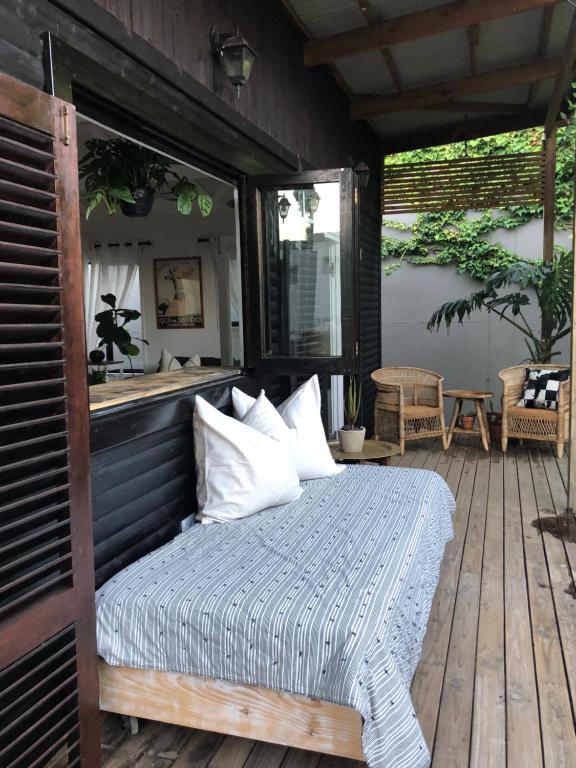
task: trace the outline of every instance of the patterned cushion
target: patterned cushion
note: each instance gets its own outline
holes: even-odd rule
[[[561,382],[569,380],[571,370],[539,369],[526,368],[523,396],[517,405],[526,408],[536,408],[553,410],[557,410],[557,406],[560,386]]]

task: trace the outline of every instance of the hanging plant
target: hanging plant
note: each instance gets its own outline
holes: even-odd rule
[[[89,139],[85,144],[87,152],[79,161],[79,176],[83,179],[88,201],[86,219],[100,205],[104,205],[110,215],[116,214],[119,207],[126,216],[145,216],[149,214],[157,194],[176,201],[178,211],[184,215],[190,214],[195,201],[202,216],[210,215],[212,208],[212,197],[184,176],[181,176],[172,169],[173,164],[170,159],[147,148],[125,139]]]

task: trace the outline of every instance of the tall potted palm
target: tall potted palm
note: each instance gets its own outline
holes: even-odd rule
[[[474,312],[484,310],[495,313],[498,317],[511,325],[524,335],[531,363],[549,363],[552,357],[560,353],[554,349],[560,340],[571,333],[572,292],[572,253],[563,249],[555,252],[552,262],[519,261],[491,275],[480,290],[467,297],[446,302],[434,312],[427,325],[428,330],[438,330],[444,323],[448,329],[455,319],[460,323]],[[540,330],[535,330],[525,317],[525,310],[535,299],[541,316]],[[517,289],[507,294],[501,290],[510,287]]]

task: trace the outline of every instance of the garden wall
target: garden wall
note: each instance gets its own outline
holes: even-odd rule
[[[400,268],[382,276],[382,366],[401,365],[415,366],[435,370],[445,377],[444,388],[460,387],[488,389],[496,392],[498,399],[501,393],[498,371],[507,366],[524,362],[528,355],[523,335],[495,315],[484,312],[475,313],[461,325],[455,322],[448,333],[443,326],[439,332],[428,332],[426,325],[433,312],[446,301],[463,297],[479,289],[483,284],[467,275],[459,273],[456,266],[414,265],[403,261]],[[498,230],[485,236],[491,241],[499,242],[520,256],[533,259],[542,258],[542,219],[535,219],[514,230]],[[571,243],[569,231],[556,232],[555,243],[569,248]],[[539,322],[537,307],[530,306],[526,314],[530,322],[538,328]],[[383,234],[402,239],[410,237],[410,233],[384,228]],[[568,339],[565,339],[556,361],[568,361]],[[406,215],[393,218],[410,225],[416,216]]]

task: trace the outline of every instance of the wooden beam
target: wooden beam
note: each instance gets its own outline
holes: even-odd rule
[[[546,137],[545,143],[544,196],[543,209],[544,207],[543,236],[543,260],[550,263],[553,259],[554,245],[555,203],[555,189],[557,142],[556,128],[554,127],[550,135]]]
[[[545,130],[546,136],[551,135],[558,117],[559,112],[563,101],[570,87],[574,68],[576,61],[576,12],[574,12],[566,41],[565,49],[561,59],[561,65],[549,104],[545,125]]]
[[[538,47],[538,51],[537,56],[539,60],[544,60],[546,56],[548,47],[552,19],[554,12],[554,6],[546,6],[543,10],[539,34]],[[534,101],[536,93],[536,89],[537,83],[532,83],[529,90],[528,100],[528,106],[531,110],[534,105]]]
[[[521,84],[553,78],[559,73],[563,61],[557,57],[544,61],[518,65],[473,76],[408,90],[400,94],[372,97],[361,97],[353,100],[351,108],[352,119],[362,119],[381,114],[426,108],[427,105],[445,103],[456,97],[499,90]]]
[[[386,65],[389,73],[398,92],[403,92],[403,86],[397,66],[392,52],[389,47],[385,47],[380,50]]]
[[[402,132],[397,135],[383,138],[383,152],[388,155],[417,149],[464,141],[465,138],[475,138],[524,129],[537,126],[544,126],[545,110],[536,110],[522,115],[510,115],[485,117],[472,120],[466,122],[466,132],[463,136],[462,124],[443,126],[437,128],[415,131],[411,133]]]
[[[576,258],[573,258],[572,293],[572,316],[571,323],[572,331],[570,335],[570,355],[572,375],[570,381],[570,400],[571,404],[569,420],[568,482],[568,498],[567,502],[568,512],[576,513],[576,388],[576,378],[574,374],[576,363],[576,304],[575,297],[576,275]],[[576,167],[574,173],[574,201],[572,229],[572,242],[576,244]]]
[[[478,24],[475,24],[467,28],[467,34],[469,55],[470,75],[477,75],[477,49],[480,38],[480,29]]]
[[[519,13],[557,4],[561,0],[466,0],[457,2],[449,2],[437,7],[404,15],[393,19],[382,21],[357,29],[333,35],[317,40],[308,41],[304,47],[304,62],[307,67],[329,63],[337,59],[407,42],[490,21]]]
[[[450,101],[445,103],[428,105],[424,108],[428,111],[439,111],[452,113],[475,114],[525,114],[529,111],[526,105],[522,104],[478,101]]]

